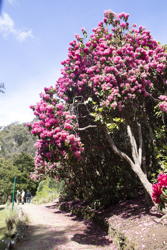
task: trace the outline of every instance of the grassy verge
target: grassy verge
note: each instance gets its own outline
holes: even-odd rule
[[[1,241],[4,237],[6,230],[6,225],[5,220],[6,212],[5,208],[2,208],[1,206],[0,211],[0,239]]]
[[[2,250],[6,249],[6,247],[12,244],[15,245],[17,240],[17,239],[22,238],[26,230],[26,225],[28,221],[27,217],[24,215],[22,211],[17,208],[16,208],[12,210],[10,205],[9,207],[1,208],[0,209],[0,250]]]

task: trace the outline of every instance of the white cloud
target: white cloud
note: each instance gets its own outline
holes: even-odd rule
[[[14,4],[16,0],[7,0],[9,4],[13,5]]]
[[[17,40],[21,42],[25,41],[28,38],[33,38],[32,30],[20,30],[17,28],[16,28],[14,20],[10,17],[8,13],[4,13],[0,18],[0,34],[4,37],[6,37],[10,35],[14,35]]]
[[[29,30],[25,31],[21,31],[17,33],[17,40],[21,41],[20,42],[24,41],[28,38],[33,38],[32,30]]]

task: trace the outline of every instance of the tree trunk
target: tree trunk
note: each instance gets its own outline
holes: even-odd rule
[[[152,200],[152,184],[148,181],[147,177],[141,168],[141,166],[137,165],[133,165],[135,166],[131,166],[133,170],[136,174],[140,180],[145,189],[149,195]]]
[[[143,171],[141,167],[142,165],[142,138],[141,127],[139,123],[138,126],[139,141],[139,145],[137,148],[137,144],[135,138],[129,125],[127,127],[127,131],[130,141],[132,156],[131,158],[125,153],[118,149],[110,135],[108,130],[105,126],[104,131],[107,139],[110,146],[117,155],[124,159],[128,162],[132,169],[138,177],[146,191],[151,199],[152,201],[152,185],[148,180],[146,175]]]

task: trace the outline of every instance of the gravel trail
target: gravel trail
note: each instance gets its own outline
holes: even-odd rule
[[[27,204],[20,206],[24,212],[28,217],[30,221],[26,237],[22,241],[17,244],[16,250],[78,250],[82,249],[87,250],[91,249],[104,250],[116,250],[116,248],[113,244],[104,233],[100,229],[93,227],[89,224],[84,221],[76,219],[76,217],[72,216],[68,213],[63,213],[56,207],[54,203],[50,203],[52,204],[42,205]]]

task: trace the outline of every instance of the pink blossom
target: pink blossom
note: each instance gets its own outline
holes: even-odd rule
[[[56,108],[60,110],[64,110],[64,105],[62,103],[58,103],[57,105],[56,103]]]
[[[79,151],[75,151],[74,154],[77,158],[80,158],[81,154],[81,152]]]
[[[163,112],[167,112],[167,102],[163,102],[159,103],[159,106],[160,110],[165,111]]]
[[[159,98],[162,102],[163,101],[167,102],[167,96],[163,95],[160,95]]]
[[[162,173],[158,175],[158,183],[163,187],[167,187],[167,174]]]
[[[64,126],[65,129],[70,130],[74,127],[70,124],[68,123],[65,123]]]
[[[116,17],[116,13],[115,13],[111,10],[108,10],[104,11],[104,17],[107,18]]]
[[[157,203],[162,203],[163,201],[161,200],[161,196],[163,193],[163,189],[164,187],[167,188],[167,174],[163,173],[161,173],[160,175],[159,173],[157,180],[158,178],[158,182],[157,183],[152,185],[152,191],[153,189],[152,196],[153,200]]]
[[[161,186],[157,183],[155,184],[153,184],[152,187],[153,191],[152,196],[153,200],[157,203],[160,203],[161,202],[160,197],[161,193],[162,195],[162,190]]]

